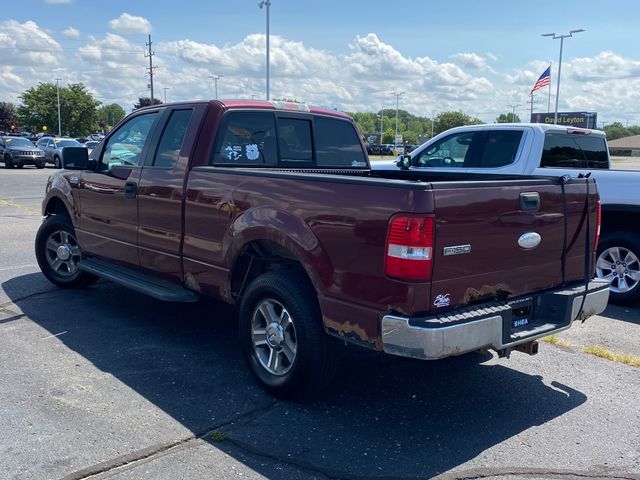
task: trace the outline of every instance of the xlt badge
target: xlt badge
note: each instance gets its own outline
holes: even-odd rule
[[[465,245],[449,246],[443,248],[443,255],[445,256],[462,254],[466,254],[471,252],[471,247],[470,243]]]

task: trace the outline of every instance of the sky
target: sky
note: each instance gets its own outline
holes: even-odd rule
[[[376,111],[396,108],[396,91],[399,108],[427,118],[442,111],[457,110],[491,123],[499,114],[514,111],[524,120],[528,118],[531,87],[547,66],[552,63],[551,111],[554,107],[560,41],[540,36],[544,33],[564,34],[579,28],[587,30],[564,41],[559,111],[596,111],[600,122],[640,123],[640,2],[636,0],[609,1],[576,0],[524,2],[511,0],[471,1],[400,0],[393,2],[350,0],[270,0],[271,98],[288,98],[347,111]],[[119,103],[128,112],[139,97],[149,96],[146,51],[147,34],[153,37],[154,97],[175,101],[214,98],[213,74],[223,76],[217,81],[219,98],[265,98],[265,75],[266,11],[259,8],[257,0],[182,0],[174,3],[143,0],[23,0],[17,8],[5,8],[0,25],[0,101],[19,103],[19,94],[41,82],[82,83],[104,104]],[[550,89],[544,88],[534,94],[534,111],[547,111]]]

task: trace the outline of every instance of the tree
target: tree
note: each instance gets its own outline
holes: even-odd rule
[[[390,144],[394,143],[395,137],[395,130],[390,127],[384,131],[382,142],[382,143],[386,144]]]
[[[71,84],[66,87],[59,87],[60,99],[60,114],[63,134],[71,136],[85,136],[96,129],[96,108],[100,103],[88,92],[83,84]],[[54,83],[40,83],[37,87],[33,87],[20,94],[21,104],[17,110],[18,118],[24,128],[34,132],[42,131],[44,126],[48,132],[57,132],[58,128],[57,99],[57,89]]]
[[[477,118],[473,118],[461,112],[449,111],[439,113],[436,118],[434,128],[434,136],[448,129],[460,126],[484,123]]]
[[[149,97],[140,97],[137,102],[138,103],[134,104],[133,109],[136,110],[143,107],[155,105],[159,105],[163,103],[160,99],[156,98],[153,99],[153,100]]]
[[[505,114],[504,113],[499,115],[496,119],[497,124],[498,123],[520,123],[521,121],[518,115],[515,114],[511,112]]]
[[[16,110],[14,104],[7,102],[0,102],[0,131],[9,131],[15,123]]]
[[[126,114],[125,110],[118,104],[113,103],[111,104],[102,106],[98,109],[96,113],[96,117],[98,120],[98,124],[104,129],[111,128],[124,118]]]

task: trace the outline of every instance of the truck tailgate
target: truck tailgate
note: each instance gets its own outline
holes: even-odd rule
[[[438,311],[490,299],[505,299],[523,296],[558,286],[564,283],[574,283],[584,279],[586,218],[585,195],[587,188],[584,180],[574,180],[563,186],[555,179],[551,182],[530,180],[496,184],[470,185],[465,182],[434,184],[434,199],[436,215],[436,228],[430,305],[432,310]],[[595,184],[590,184],[590,246],[595,238],[596,222],[595,214],[597,201]],[[563,270],[563,249],[566,245],[566,252]],[[565,240],[565,210],[567,235]]]

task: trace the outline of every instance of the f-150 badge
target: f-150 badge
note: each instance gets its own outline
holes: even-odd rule
[[[443,248],[443,256],[446,256],[462,254],[466,254],[471,252],[471,245],[469,244],[464,244],[466,245],[447,246]]]

